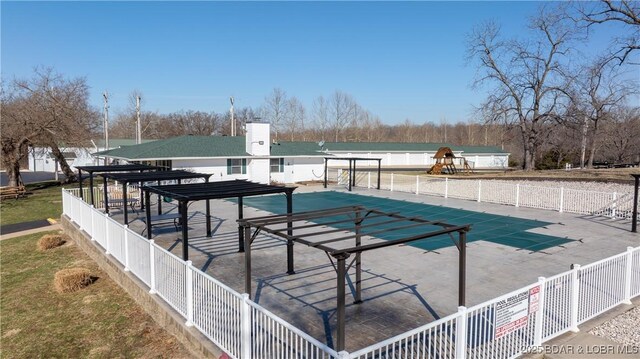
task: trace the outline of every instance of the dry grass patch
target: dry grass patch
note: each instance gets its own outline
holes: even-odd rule
[[[174,338],[156,324],[150,316],[130,298],[124,290],[110,278],[65,235],[68,243],[54,250],[42,251],[34,250],[43,232],[30,235],[2,240],[0,247],[0,277],[2,285],[0,300],[0,310],[2,321],[0,328],[0,355],[1,359],[48,358],[187,358],[193,357]],[[89,269],[93,280],[91,285],[79,291],[68,293],[58,293],[52,282],[57,271],[75,267],[83,267]],[[40,331],[33,328],[45,328]]]
[[[57,272],[54,277],[54,285],[57,291],[61,293],[68,293],[76,291],[86,287],[92,283],[91,272],[88,268],[67,268]]]
[[[62,245],[67,242],[66,241],[61,234],[47,234],[40,238],[37,245],[38,250],[43,251],[58,247]]]

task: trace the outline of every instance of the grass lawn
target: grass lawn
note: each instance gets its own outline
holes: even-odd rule
[[[0,225],[4,225],[31,221],[52,218],[59,218],[62,213],[62,207],[61,186],[56,185],[44,188],[38,188],[38,186],[28,185],[27,190],[31,193],[24,197],[17,199],[4,199],[0,205]],[[77,187],[77,184],[68,187]]]
[[[139,358],[184,358],[190,356],[174,337],[164,331],[116,284],[87,256],[71,241],[62,246],[45,252],[39,252],[36,248],[37,241],[45,232],[31,235],[4,240],[0,244],[0,250],[2,295],[0,299],[0,311],[2,318],[0,333],[2,343],[0,358],[77,358],[81,357],[104,358]],[[56,293],[53,284],[54,274],[60,269],[80,266],[89,268],[96,279],[90,286],[74,293]]]

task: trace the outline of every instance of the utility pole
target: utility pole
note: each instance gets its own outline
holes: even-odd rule
[[[109,107],[108,102],[108,98],[109,94],[106,90],[103,94],[104,100],[104,123],[103,123],[105,139],[105,150],[109,150],[108,122],[108,111]],[[104,163],[106,166],[109,162],[105,156]]]
[[[141,136],[141,131],[140,110],[140,103],[141,97],[137,95],[136,100],[136,144],[140,144],[142,139]]]
[[[231,136],[235,136],[235,128],[234,109],[234,99],[232,95],[230,98],[231,108],[230,107],[231,122]]]

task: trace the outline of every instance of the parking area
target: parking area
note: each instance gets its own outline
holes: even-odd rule
[[[337,188],[327,192],[319,186],[305,186],[297,189],[293,202],[295,212],[328,207],[361,204],[368,207],[457,224],[472,224],[467,250],[467,305],[472,306],[536,281],[539,276],[550,276],[567,270],[572,263],[586,264],[624,251],[627,246],[638,246],[640,236],[630,233],[628,221],[615,220],[461,200],[394,192],[360,189],[351,194]],[[417,242],[413,245],[391,247],[363,253],[363,304],[352,304],[353,281],[347,278],[347,351],[353,351],[456,312],[457,306],[458,251],[447,236],[438,241]],[[332,345],[335,337],[336,274],[330,260],[323,252],[299,244],[295,245],[295,275],[286,275],[286,244],[283,239],[260,234],[252,247],[254,301],[323,342]],[[205,237],[205,202],[195,202],[189,208],[190,258],[195,266],[242,293],[244,286],[244,254],[238,252],[237,203],[226,200],[212,200],[211,206],[213,238]],[[281,212],[282,196],[245,198],[245,218]],[[177,255],[181,255],[181,233],[170,223],[166,226],[154,227],[154,240]],[[129,226],[140,234],[145,229],[141,220],[133,220]],[[122,222],[122,214],[113,210],[113,217]]]

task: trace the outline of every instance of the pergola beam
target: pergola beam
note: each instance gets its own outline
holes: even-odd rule
[[[308,211],[302,215],[294,213],[285,216],[281,215],[261,217],[254,219],[239,219],[238,224],[243,227],[245,252],[245,291],[250,297],[252,293],[251,252],[252,237],[256,236],[258,232],[263,231],[287,239],[287,244],[296,242],[325,251],[332,263],[331,257],[336,259],[335,267],[337,274],[337,317],[338,325],[337,330],[336,351],[344,351],[346,338],[345,291],[346,283],[345,279],[348,269],[346,261],[352,254],[356,256],[349,266],[355,264],[356,273],[354,303],[362,303],[362,269],[361,256],[363,252],[411,242],[457,232],[459,236],[458,242],[452,238],[459,252],[458,284],[458,304],[463,307],[466,303],[466,234],[470,229],[470,225],[453,225],[438,221],[430,221],[416,217],[405,217],[392,212],[386,214],[392,220],[384,222],[364,225],[367,216],[372,213],[376,216],[383,216],[384,212],[377,210],[369,210],[360,205],[332,210]],[[306,234],[294,235],[293,230],[297,228],[313,228],[312,224],[294,227],[292,223],[296,221],[311,221],[335,216],[336,212],[342,215],[352,215],[349,220],[354,224],[353,235],[315,242],[305,239],[318,234],[326,234],[344,231],[347,229],[338,229]],[[443,229],[392,240],[384,240],[373,244],[362,245],[362,237],[412,228],[426,225],[438,226]],[[411,222],[409,225],[394,227],[362,234],[362,227],[379,225],[383,223],[391,222],[395,223],[403,221]],[[325,245],[329,243],[343,242],[348,240],[355,240],[355,246],[347,248],[333,248]],[[288,222],[286,234],[284,228],[272,229],[268,225],[281,223],[285,218]],[[255,233],[251,235],[251,228],[255,228]],[[341,220],[332,223],[342,223],[346,222]],[[289,245],[287,251],[289,257]]]

